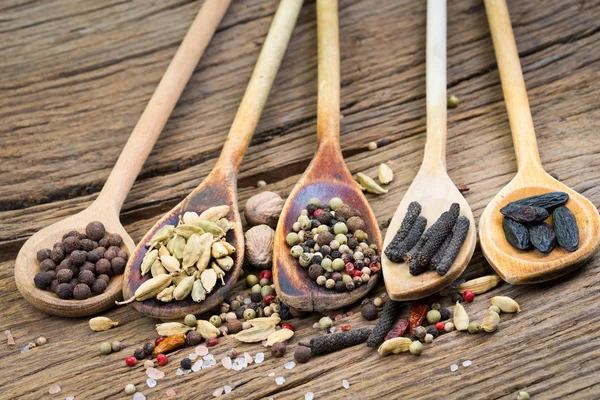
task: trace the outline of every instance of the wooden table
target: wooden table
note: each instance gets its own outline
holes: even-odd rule
[[[236,372],[217,367],[181,377],[174,372],[189,349],[173,354],[164,379],[153,389],[147,388],[141,363],[131,370],[122,359],[155,335],[154,322],[125,306],[105,313],[121,325],[102,334],[89,331],[86,319],[56,319],[36,310],[20,297],[13,279],[14,258],[23,242],[38,229],[86,207],[95,197],[202,1],[41,0],[37,1],[5,0],[0,6],[0,162],[0,330],[10,329],[18,344],[7,347],[4,335],[0,336],[0,399],[126,398],[122,388],[132,382],[151,399],[164,398],[167,388],[175,388],[179,398],[212,398],[211,392],[227,383],[234,389],[226,398],[301,398],[311,390],[316,398],[516,399],[516,392],[525,388],[536,399],[600,399],[600,254],[575,273],[550,283],[520,287],[504,284],[466,306],[472,317],[481,320],[492,295],[505,294],[518,300],[524,312],[503,316],[499,331],[491,335],[445,334],[426,347],[420,359],[405,354],[383,358],[362,345],[285,370],[282,365],[291,359],[296,343],[318,335],[312,327],[319,314],[292,321],[298,332],[284,359],[266,358],[264,363]],[[342,73],[342,145],[350,170],[375,176],[378,163],[391,160],[395,176],[386,196],[368,196],[383,230],[420,164],[425,136],[425,1],[340,1]],[[510,6],[544,166],[567,184],[600,205],[600,73],[599,1],[510,1]],[[157,219],[197,185],[214,165],[276,8],[277,1],[239,0],[232,5],[125,203],[121,220],[136,241]],[[477,220],[486,204],[515,174],[516,164],[497,69],[483,4],[475,0],[456,0],[449,6],[448,93],[460,97],[461,106],[449,112],[448,168],[453,181],[471,186],[467,196]],[[241,208],[248,197],[261,191],[254,186],[259,179],[268,182],[267,189],[286,196],[310,161],[315,144],[317,74],[315,3],[307,0],[259,127],[243,164],[239,183]],[[98,353],[98,343],[119,339],[132,347],[105,357]],[[490,271],[478,249],[465,275],[472,278]],[[335,325],[367,326],[355,308]],[[212,352],[219,362],[235,342],[224,338]],[[19,349],[43,334],[49,343],[20,355]],[[387,138],[390,145],[368,152],[366,143]],[[63,391],[49,396],[48,388],[57,382]],[[238,346],[254,355],[262,346]],[[282,387],[275,384],[277,375],[287,378]],[[342,389],[341,379],[349,380],[350,390]],[[461,365],[457,373],[449,370],[453,363]],[[462,367],[464,360],[472,360],[472,367]]]

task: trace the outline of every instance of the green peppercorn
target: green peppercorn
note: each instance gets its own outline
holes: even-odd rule
[[[102,342],[99,347],[100,351],[101,354],[106,355],[110,354],[112,352],[112,348],[111,344],[107,342]]]
[[[252,285],[251,292],[254,293],[260,293],[262,288],[259,283],[258,285],[258,283],[253,286]]]
[[[248,274],[250,275],[246,276],[246,281],[247,287],[252,287],[260,282],[257,276],[252,274]]]
[[[347,244],[348,239],[346,235],[344,234],[337,234],[335,237],[335,241],[339,243],[340,247],[343,245]]]
[[[475,334],[480,333],[481,330],[478,322],[472,321],[474,322],[470,322],[468,326],[468,332],[472,334]]]
[[[293,258],[298,258],[302,255],[304,250],[302,247],[303,246],[296,245],[291,248],[290,252]]]
[[[297,232],[291,232],[287,235],[286,240],[287,244],[291,246],[293,246],[299,243],[300,243],[300,238]]]
[[[311,198],[308,202],[308,204],[312,204],[318,207],[322,206],[321,205],[321,202],[319,198]]]
[[[454,95],[452,95],[448,97],[447,102],[447,108],[448,108],[452,109],[457,107],[460,103],[460,101],[458,97]]]
[[[440,321],[441,319],[441,315],[439,311],[437,310],[430,310],[427,314],[426,319],[427,317],[427,321],[431,324],[434,324]]]
[[[329,228],[326,224],[322,224],[317,227],[317,232],[318,234],[322,233],[329,232]]]
[[[501,313],[501,311],[499,307],[494,305],[493,305],[489,307],[489,310],[493,311],[499,314]]]
[[[298,221],[300,224],[301,229],[306,230],[310,230],[311,226],[311,221],[309,217],[305,215],[301,215],[300,217],[299,215]]]
[[[323,317],[318,321],[319,329],[324,330],[326,330],[330,328],[333,324],[333,322],[331,318],[324,316],[326,317]]]
[[[321,260],[321,265],[326,271],[331,272],[333,271],[332,264],[332,260],[328,258]]]
[[[189,314],[185,316],[184,320],[184,324],[190,327],[196,327],[197,320],[194,314]]]
[[[352,277],[350,275],[346,274],[342,274],[342,281],[345,283],[352,282]]]
[[[250,308],[249,308],[245,310],[244,309],[243,316],[245,320],[250,320],[256,318],[256,313],[254,309]]]
[[[441,305],[438,303],[434,303],[431,305],[431,309],[434,310],[438,310],[438,312],[441,308]]]
[[[345,266],[344,262],[341,258],[337,258],[332,261],[332,266],[333,270],[338,271],[344,270]]]
[[[354,233],[354,235],[357,239],[358,241],[362,241],[367,239],[367,234],[362,230],[356,230]]]
[[[259,284],[262,286],[266,286],[270,284],[270,283],[269,279],[265,278],[261,278],[263,279],[260,279]]]
[[[300,266],[305,268],[309,266],[314,255],[310,253],[304,253],[300,256],[299,261]]]
[[[326,288],[329,289],[333,289],[335,286],[336,282],[332,279],[327,279],[325,283]]]
[[[217,328],[221,326],[222,322],[221,317],[217,315],[214,315],[210,317],[209,322]]]
[[[267,286],[262,287],[260,293],[263,298],[264,298],[270,295],[274,295],[275,294],[275,290],[269,285]]]
[[[345,223],[341,222],[339,222],[335,224],[333,228],[336,235],[339,234],[344,234],[344,235],[348,233],[348,228]]]
[[[420,341],[416,340],[414,341],[413,341],[409,347],[409,350],[411,354],[418,356],[422,353],[423,348],[423,344]]]
[[[344,204],[342,200],[336,196],[329,201],[329,207],[334,211],[338,208]]]
[[[518,393],[517,400],[530,400],[530,396],[528,392],[524,391],[521,391]]]

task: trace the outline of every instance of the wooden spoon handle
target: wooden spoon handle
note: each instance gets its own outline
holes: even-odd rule
[[[502,0],[485,0],[485,5],[497,60],[506,105],[518,164],[518,169],[521,170],[529,165],[541,168],[541,163],[530,109],[515,40],[506,1]]]
[[[225,172],[233,170],[236,175],[257,125],[284,55],[302,5],[303,0],[281,0],[279,4],[251,77],[217,163],[218,168]]]
[[[340,86],[340,62],[339,39],[338,0],[317,0],[318,53],[318,87],[317,138],[319,145],[329,143],[339,147]]]
[[[425,148],[423,165],[435,169],[445,170],[446,166],[447,111],[446,78],[446,47],[447,33],[446,0],[428,0],[427,7],[426,67],[426,99],[427,121],[427,138]]]
[[[128,193],[168,119],[186,85],[215,31],[226,12],[231,0],[206,0],[197,15],[157,87],[143,113],[138,121],[105,184],[98,198],[103,204],[112,205],[118,214]]]

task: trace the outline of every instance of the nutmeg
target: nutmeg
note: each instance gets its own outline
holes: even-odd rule
[[[275,232],[272,228],[266,225],[258,225],[248,230],[245,234],[245,247],[247,260],[252,266],[263,269],[271,268],[272,262],[273,245]]]
[[[247,222],[251,225],[257,225],[266,224],[272,228],[276,227],[278,220],[284,204],[283,199],[278,194],[269,191],[265,191],[249,198],[246,204],[245,211],[245,217]]]

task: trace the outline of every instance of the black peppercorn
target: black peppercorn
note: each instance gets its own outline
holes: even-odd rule
[[[56,268],[56,264],[53,260],[49,259],[44,259],[40,264],[40,270],[42,271],[46,271],[53,270]]]
[[[303,246],[303,252],[306,253],[310,253],[314,252],[314,249],[312,249],[307,246]]]
[[[107,288],[108,284],[105,280],[99,278],[95,280],[91,287],[92,292],[95,294],[100,294],[104,292]]]
[[[308,204],[306,208],[307,210],[309,215],[313,215],[314,213],[318,208],[315,204]]]
[[[94,273],[88,270],[84,270],[79,273],[78,278],[80,283],[83,283],[91,287],[95,281],[95,277]]]
[[[68,283],[73,277],[73,273],[70,269],[66,268],[58,271],[56,276],[60,284],[61,283]]]
[[[361,312],[362,315],[364,319],[368,321],[372,321],[376,319],[378,314],[378,310],[376,306],[375,307],[372,303],[368,303],[364,305],[363,306]]]
[[[126,265],[126,261],[122,258],[118,257],[116,257],[111,260],[111,264],[113,275],[119,275],[123,273],[125,269]]]
[[[255,292],[251,293],[250,298],[252,302],[257,303],[261,301],[262,299],[262,297],[260,293],[253,293]]]
[[[321,246],[320,249],[321,254],[325,257],[331,255],[331,248],[327,245],[323,245],[325,246]]]
[[[98,241],[104,238],[105,232],[105,228],[102,222],[96,221],[94,221],[89,223],[86,227],[85,232],[88,237],[92,240]]]
[[[306,242],[306,246],[310,248],[314,248],[314,247],[316,243],[317,242],[313,239],[308,239]]]
[[[97,247],[97,243],[89,239],[84,239],[80,240],[80,249],[87,252],[91,251]]]
[[[87,259],[87,254],[85,251],[79,250],[74,250],[70,255],[71,263],[76,266],[81,266]]]
[[[36,253],[36,257],[37,259],[40,263],[45,260],[50,258],[51,250],[49,249],[41,249]]]
[[[331,255],[332,259],[339,258],[341,257],[341,253],[339,251],[335,250],[334,249],[331,253]]]
[[[444,308],[443,308],[439,310],[441,317],[441,319],[439,320],[443,321],[448,320],[451,316],[452,315],[450,311],[448,309]]]
[[[353,258],[351,254],[345,253],[343,254],[342,254],[341,258],[344,262],[344,264],[348,263],[353,261]]]
[[[108,238],[108,242],[110,246],[114,246],[119,247],[121,246],[123,242],[122,237],[118,234],[111,234]]]
[[[355,289],[356,286],[355,285],[353,281],[350,281],[345,284],[346,285],[346,289],[347,291],[351,291]]]
[[[36,274],[34,278],[34,283],[36,287],[40,289],[45,290],[49,288],[51,284],[53,279],[52,275],[47,272],[41,271]]]
[[[103,258],[96,262],[96,273],[99,274],[105,274],[109,276],[112,276],[112,269],[111,264],[109,260],[105,258]]]
[[[325,213],[330,214],[331,210],[331,208],[329,206],[325,205],[326,206],[322,206],[321,208]]]
[[[319,256],[320,255],[315,255],[311,260],[312,263],[315,264],[321,264],[323,257]]]
[[[284,343],[277,343],[273,345],[271,349],[271,353],[274,357],[279,358],[283,357],[285,355],[286,349],[286,344]]]
[[[77,300],[84,300],[90,297],[91,295],[91,290],[89,286],[85,284],[81,283],[76,285],[75,286],[73,290],[73,297]]]
[[[293,318],[293,316],[290,309],[286,304],[282,303],[280,303],[280,312],[279,312],[281,320],[288,320]]]
[[[427,333],[432,335],[435,339],[436,338],[439,336],[439,332],[435,326],[429,326],[431,327],[427,328]]]
[[[244,319],[244,315],[245,307],[239,307],[234,311],[236,315],[237,319]]]
[[[312,280],[316,280],[319,276],[323,275],[324,270],[322,266],[318,264],[313,264],[309,267],[308,271],[308,275]]]
[[[182,369],[185,370],[190,370],[192,366],[192,361],[188,358],[183,358],[180,363]]]
[[[146,342],[143,347],[144,353],[148,356],[150,356],[152,353],[155,347],[154,343],[150,342]]]
[[[362,270],[363,267],[364,269],[365,264],[363,260],[357,260],[355,261],[354,262],[354,268],[358,270]]]
[[[59,298],[64,299],[70,299],[73,295],[73,289],[69,283],[59,283],[56,287],[55,292]]]
[[[143,349],[139,348],[134,351],[133,356],[138,360],[142,360],[146,358],[146,354]]]
[[[358,246],[358,240],[354,238],[349,238],[347,242],[348,247],[353,250]]]

